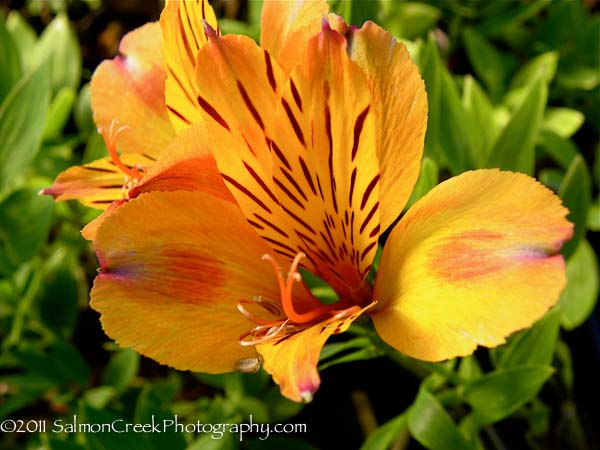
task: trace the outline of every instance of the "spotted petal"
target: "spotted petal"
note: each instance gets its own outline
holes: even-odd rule
[[[141,153],[155,158],[175,135],[165,109],[164,90],[166,69],[161,50],[162,37],[158,23],[149,23],[127,34],[123,39],[119,47],[119,55],[100,64],[91,80],[91,100],[95,123],[100,128],[108,130],[113,120],[129,127],[129,131],[123,134],[119,141],[119,150],[123,153]]]
[[[383,252],[374,295],[379,302],[377,311],[372,315],[377,330],[383,339],[400,351],[416,358],[435,361],[470,354],[478,345],[495,346],[503,343],[508,334],[529,326],[555,304],[565,283],[564,261],[559,252],[561,245],[572,236],[572,225],[564,218],[568,212],[553,193],[532,179],[522,174],[489,170],[479,170],[465,173],[440,184],[414,205],[391,232]]]

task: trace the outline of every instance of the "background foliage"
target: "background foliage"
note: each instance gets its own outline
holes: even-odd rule
[[[75,413],[81,422],[104,422],[117,418],[144,424],[151,416],[209,423],[254,421],[261,423],[292,422],[307,423],[307,434],[279,435],[263,441],[226,434],[221,440],[187,433],[133,434],[1,433],[0,449],[94,450],[99,449],[272,449],[359,448],[363,450],[404,449],[481,449],[485,448],[578,449],[600,447],[597,427],[600,409],[590,396],[600,375],[600,327],[595,306],[598,295],[598,233],[600,229],[600,20],[596,1],[539,0],[494,2],[449,0],[407,1],[331,1],[332,7],[354,25],[372,18],[406,43],[425,80],[429,98],[429,120],[422,171],[410,203],[447,177],[475,168],[496,167],[529,173],[559,194],[572,213],[568,216],[576,225],[575,237],[562,249],[567,261],[568,283],[557,307],[530,329],[513,335],[505,346],[441,364],[420,363],[395,352],[379,340],[367,323],[361,323],[323,349],[321,365],[323,384],[312,405],[304,406],[284,400],[266,374],[210,376],[174,371],[114,345],[102,333],[96,313],[86,305],[96,266],[94,253],[78,232],[97,213],[74,202],[54,204],[50,198],[37,195],[62,169],[103,156],[105,149],[91,118],[88,81],[100,59],[113,56],[119,39],[125,31],[157,17],[161,6],[148,1],[37,1],[0,2],[0,197],[0,418],[70,421]],[[223,30],[258,37],[261,1],[215,2]]]

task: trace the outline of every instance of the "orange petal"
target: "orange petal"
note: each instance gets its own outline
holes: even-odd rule
[[[320,385],[320,379],[317,368],[320,352],[327,339],[333,334],[337,334],[346,331],[352,322],[372,305],[368,306],[342,319],[326,321],[312,326],[279,341],[257,345],[257,351],[263,357],[265,370],[272,375],[275,382],[280,385],[282,395],[292,400],[309,402]]]
[[[305,59],[292,73],[279,101],[271,130],[275,192],[292,225],[292,235],[298,249],[308,255],[318,275],[326,281],[343,297],[366,297],[361,286],[374,258],[379,231],[379,171],[375,130],[368,82],[360,68],[348,58],[345,38],[325,24],[324,29],[309,42]]]
[[[51,195],[58,201],[77,199],[88,206],[100,209],[106,209],[111,203],[128,197],[129,187],[125,176],[114,164],[109,157],[107,157],[82,166],[74,166],[59,174],[51,187],[43,190],[42,194]],[[121,156],[121,162],[130,167],[138,167],[141,173],[155,161],[148,156],[139,154],[127,154]]]
[[[200,121],[201,117],[197,98],[198,94],[195,76],[196,58],[199,50],[207,41],[203,21],[213,29],[218,30],[217,22],[213,9],[206,0],[196,1],[168,1],[160,16],[160,23],[163,33],[163,51],[167,67],[167,77],[165,85],[165,96],[168,113],[174,128],[178,132],[192,124]],[[210,65],[206,64],[202,70],[211,71]]]
[[[237,205],[205,193],[191,192],[153,192],[144,194],[120,207],[104,220],[98,229],[94,243],[101,267],[91,294],[91,306],[100,313],[104,331],[122,346],[131,347],[145,355],[179,369],[216,373],[235,370],[237,360],[256,357],[255,349],[239,346],[238,337],[253,326],[236,308],[237,301],[260,295],[276,300],[280,292],[272,268],[260,259],[270,249],[247,223]]]
[[[175,134],[165,110],[164,89],[166,70],[161,51],[161,31],[158,23],[149,23],[127,34],[121,42],[119,49],[120,55],[111,60],[104,61],[96,70],[91,82],[91,100],[95,123],[100,128],[108,129],[115,118],[120,125],[126,125],[131,129],[122,135],[119,141],[119,150],[123,153],[137,152],[156,157],[170,141]]]
[[[557,301],[565,283],[564,261],[559,252],[561,245],[572,236],[572,224],[564,218],[568,212],[553,193],[526,175],[495,170],[476,170],[453,178],[437,186],[411,208],[392,231],[384,248],[373,296],[379,301],[379,307],[372,316],[377,330],[383,339],[400,351],[416,358],[435,361],[471,354],[478,345],[491,346],[502,344],[510,333],[529,326],[542,316]]]
[[[315,35],[320,31],[322,18],[327,15],[329,8],[326,0],[317,0],[307,1],[303,0],[273,1],[268,0],[263,3],[261,19],[261,45],[283,68],[288,74],[302,60],[309,38]]]
[[[399,42],[389,33],[374,23],[368,21],[359,29],[347,28],[346,33],[349,55],[365,72],[371,89],[377,134],[381,175],[380,193],[382,230],[387,229],[400,214],[408,199],[418,178],[427,122],[427,97],[424,84],[417,67],[411,60],[405,45]]]
[[[183,131],[172,143],[146,173],[143,179],[130,191],[129,195],[132,199],[145,192],[158,191],[197,191],[206,192],[212,195],[228,201],[236,202],[225,185],[216,165],[206,134],[204,123],[199,123]]]

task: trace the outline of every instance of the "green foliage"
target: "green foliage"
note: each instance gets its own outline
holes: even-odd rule
[[[382,343],[369,323],[355,323],[342,339],[332,339],[322,351],[319,368],[323,380],[344,368],[352,379],[354,367],[370,367],[374,358],[387,358],[417,379],[420,386],[414,402],[401,402],[394,394],[408,387],[381,385],[379,372],[364,382],[389,394],[397,412],[381,424],[355,446],[365,450],[401,449],[418,444],[429,449],[465,449],[502,448],[503,430],[516,422],[528,431],[514,448],[542,449],[551,437],[561,439],[566,449],[587,449],[586,434],[574,396],[581,356],[576,346],[569,347],[570,331],[584,324],[595,309],[599,289],[597,234],[600,229],[600,15],[587,9],[586,2],[569,0],[514,2],[331,0],[332,8],[354,25],[373,19],[407,45],[426,83],[429,107],[428,126],[420,175],[407,207],[451,175],[488,166],[529,173],[560,195],[574,224],[574,238],[563,246],[567,280],[558,305],[532,327],[509,336],[504,345],[447,363],[415,362]],[[284,399],[265,371],[255,374],[195,375],[156,365],[131,349],[121,349],[101,335],[97,318],[86,306],[96,267],[92,248],[79,235],[80,228],[98,213],[75,203],[58,203],[36,194],[66,168],[106,156],[106,146],[96,130],[91,111],[89,80],[93,67],[82,67],[82,50],[74,30],[64,1],[31,2],[20,12],[12,11],[0,23],[0,306],[0,388],[5,394],[0,402],[0,418],[46,418],[67,425],[76,414],[81,423],[149,423],[153,420],[172,422],[239,425],[251,419],[257,424],[294,422],[305,406]],[[310,427],[307,434],[271,436],[264,441],[254,434],[241,442],[238,435],[226,433],[216,439],[210,434],[173,430],[163,433],[31,433],[15,437],[10,434],[0,435],[0,447],[56,450],[133,449],[281,449],[316,450]],[[223,33],[244,33],[259,41],[261,1],[250,1],[239,16],[219,21]],[[334,291],[320,280],[302,275],[314,294],[327,304],[340,301]],[[331,434],[344,433],[344,429],[331,424]],[[89,0],[85,4],[96,9],[100,2]],[[25,19],[21,12],[40,17]]]

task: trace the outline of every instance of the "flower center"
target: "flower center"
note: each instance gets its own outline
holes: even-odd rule
[[[262,259],[267,261],[274,267],[280,290],[281,302],[279,303],[261,296],[256,296],[251,300],[242,300],[237,303],[237,308],[246,318],[257,326],[239,336],[239,343],[243,346],[258,345],[269,341],[278,341],[313,325],[320,319],[324,327],[338,320],[351,315],[361,309],[355,305],[345,309],[339,310],[334,309],[334,305],[322,305],[304,312],[298,312],[294,306],[292,294],[293,283],[302,281],[298,268],[301,259],[305,257],[304,253],[298,253],[292,263],[289,272],[285,280],[275,258],[269,254],[263,255]],[[261,317],[250,310],[257,307],[270,318]]]

